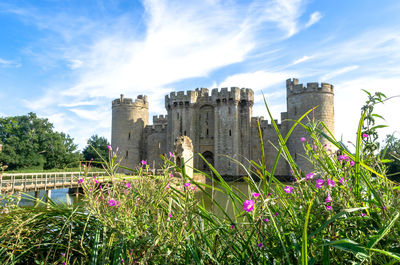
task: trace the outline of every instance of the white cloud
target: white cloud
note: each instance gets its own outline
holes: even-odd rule
[[[309,20],[305,25],[306,29],[307,28],[316,23],[322,18],[322,14],[321,13],[317,11],[317,12],[312,13],[310,16]]]
[[[296,60],[291,64],[294,65],[305,62],[305,61],[309,61],[309,60],[313,59],[314,56],[304,56]]]
[[[254,89],[252,90],[257,91],[265,89],[280,83],[285,87],[285,80],[291,77],[296,75],[295,73],[281,72],[277,72],[255,71],[257,72],[237,74],[227,77],[220,85],[219,83],[219,87],[244,87]]]
[[[15,61],[9,60],[7,60],[0,58],[0,67],[20,67],[21,65],[21,64]]]
[[[351,71],[353,71],[359,68],[359,66],[357,65],[352,65],[354,66],[349,66],[341,68],[337,70],[331,72],[324,75],[319,79],[322,81],[326,81],[331,79],[335,77]]]

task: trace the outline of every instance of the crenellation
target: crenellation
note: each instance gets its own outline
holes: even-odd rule
[[[307,83],[306,87],[302,84],[298,84],[298,79],[288,79],[287,81],[286,79],[287,94],[288,96],[296,94],[311,93],[318,92],[331,93],[335,92],[333,90],[334,86],[328,83],[323,83],[319,84],[318,82],[313,82]]]
[[[154,116],[153,117],[153,124],[167,124],[168,122],[168,115],[158,115],[158,116],[156,115]]]

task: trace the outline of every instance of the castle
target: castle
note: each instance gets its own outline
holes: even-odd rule
[[[194,167],[201,170],[209,170],[204,161],[196,154],[201,153],[223,176],[240,176],[245,174],[244,169],[227,157],[231,157],[247,166],[250,160],[261,161],[261,155],[258,128],[258,121],[261,128],[265,151],[265,162],[268,170],[272,168],[277,152],[275,146],[279,148],[278,138],[271,122],[260,117],[252,117],[252,108],[254,101],[254,92],[250,89],[232,87],[226,88],[209,90],[205,88],[184,92],[173,92],[165,96],[165,105],[168,115],[153,116],[153,124],[149,125],[147,96],[139,95],[134,102],[131,98],[121,97],[112,101],[112,148],[119,147],[122,158],[122,165],[131,168],[136,168],[143,159],[152,167],[160,168],[163,162],[159,154],[167,154],[173,150],[174,141],[177,137],[185,135],[192,140],[194,152]],[[295,120],[299,119],[306,111],[319,106],[307,116],[324,122],[328,129],[334,133],[334,91],[332,85],[325,83],[309,83],[305,86],[298,83],[298,79],[288,79],[286,83],[287,99],[287,111],[281,113],[281,123],[276,122],[280,132],[285,136]],[[306,135],[304,130],[299,126],[293,132],[288,141],[288,148],[296,161],[304,171],[311,170],[310,165],[303,157],[304,151],[300,138]],[[290,168],[281,156],[276,171],[276,176],[289,176]]]

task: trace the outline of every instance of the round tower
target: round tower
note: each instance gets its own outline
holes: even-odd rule
[[[124,98],[124,94],[118,99],[113,100],[112,105],[112,127],[111,144],[114,151],[118,148],[118,156],[121,161],[121,165],[133,169],[138,166],[143,157],[144,149],[143,143],[144,129],[147,124],[148,126],[148,105],[147,96],[139,95],[135,101],[130,98]]]
[[[333,85],[326,83],[321,83],[321,86],[317,83],[307,83],[307,86],[298,83],[298,79],[289,79],[286,81],[287,93],[287,105],[288,119],[297,120],[308,111],[313,108],[317,107],[314,111],[310,112],[302,121],[302,123],[307,123],[308,119],[318,121],[322,121],[334,135],[334,89]],[[305,155],[303,145],[300,138],[304,137],[308,140],[310,140],[308,133],[298,125],[292,134],[289,141],[289,149],[291,152],[293,157],[301,169],[306,174],[312,170],[311,164],[302,157]],[[327,140],[321,137],[321,143],[330,145]]]

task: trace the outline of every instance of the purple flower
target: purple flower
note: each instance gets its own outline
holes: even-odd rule
[[[285,188],[283,190],[287,193],[292,193],[293,189],[293,187],[289,186],[285,186]]]
[[[278,216],[278,212],[275,212],[274,216]]]
[[[82,178],[78,180],[78,184],[80,184],[84,182],[84,178]]]
[[[169,183],[166,185],[166,189],[169,189],[170,188],[170,184]]]
[[[98,184],[98,180],[94,178],[95,185],[96,184]]]
[[[362,137],[365,138],[369,137],[369,135],[365,133],[364,134],[363,132]]]
[[[108,202],[109,206],[113,207],[114,206],[119,206],[119,202],[113,199],[110,199]]]
[[[61,253],[61,256],[65,257],[66,254],[65,253]]]
[[[254,201],[252,200],[245,200],[243,203],[243,210],[249,212],[253,211],[254,209]]]
[[[362,215],[363,217],[367,215],[365,213],[361,213],[361,217]]]
[[[270,219],[266,218],[262,221],[267,222],[269,222],[269,220]]]
[[[345,155],[340,155],[338,158],[339,161],[346,160],[344,161],[349,161],[349,157]]]
[[[64,261],[63,260],[62,265],[66,265],[66,262]]]
[[[169,177],[170,176],[171,179],[174,175],[173,174],[173,173],[170,173]]]
[[[314,175],[314,173],[312,172],[308,173],[306,176],[306,180],[308,180],[313,179]]]
[[[335,182],[333,180],[329,179],[327,180],[328,186],[333,187],[335,187]]]
[[[300,141],[303,142],[307,141],[306,140],[306,138],[305,137],[301,137]]]
[[[352,159],[350,162],[350,165],[351,167],[355,165],[355,163]]]
[[[332,198],[330,194],[328,194],[328,196],[325,200],[326,203],[328,203],[332,202]]]
[[[195,191],[196,187],[197,186],[192,186],[189,188],[193,191]]]
[[[262,248],[263,246],[264,245],[260,242],[258,245],[259,248]]]
[[[255,198],[257,198],[261,195],[258,193],[252,193],[252,196]]]
[[[131,184],[128,182],[126,184],[125,182],[125,186],[128,188],[131,188]]]
[[[184,187],[188,187],[192,184],[190,183],[186,183],[185,182]]]
[[[168,214],[168,218],[171,218],[172,216],[171,212],[169,213]]]
[[[339,180],[338,180],[340,184],[344,185],[345,181],[343,177],[340,177]]]
[[[316,188],[320,189],[323,185],[325,181],[326,180],[321,179],[317,179],[316,182]]]
[[[115,152],[116,153],[118,153],[119,149],[119,147],[117,145]]]
[[[111,145],[107,145],[108,150],[111,151],[112,149]]]
[[[330,211],[332,208],[332,206],[328,205],[326,206],[326,210]]]
[[[235,229],[235,225],[231,225],[231,229]]]
[[[173,153],[171,152],[169,152],[169,156],[172,157],[173,157]]]
[[[142,165],[146,165],[148,163],[144,160],[142,160],[141,163]]]

